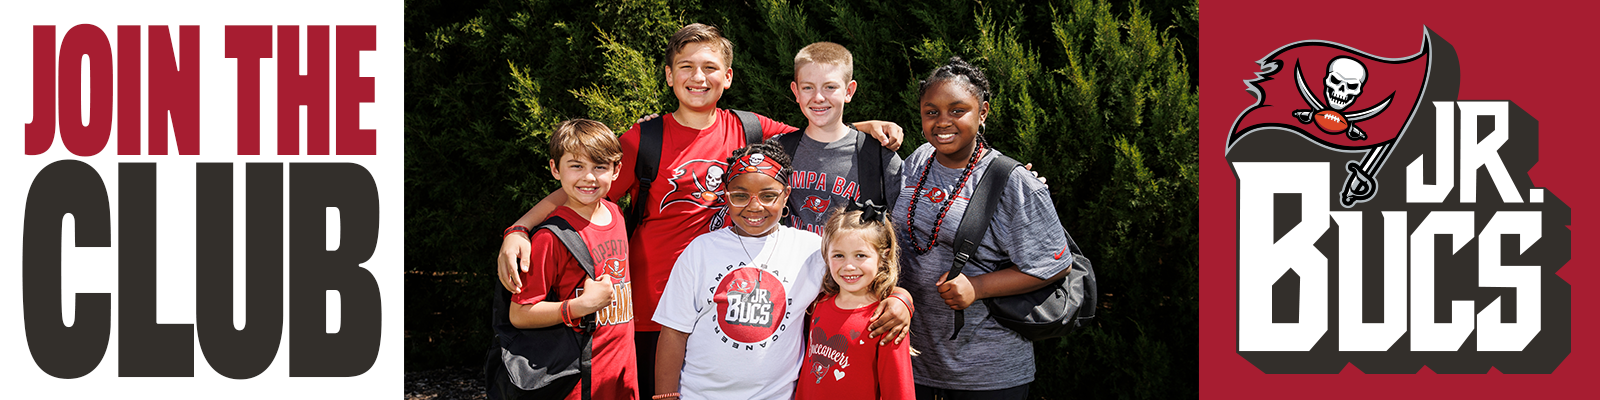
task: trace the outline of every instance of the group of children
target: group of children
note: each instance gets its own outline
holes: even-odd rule
[[[972,265],[979,271],[946,280],[954,233],[981,172],[999,154],[981,139],[988,112],[988,82],[981,72],[957,58],[935,70],[920,88],[922,131],[928,141],[903,162],[897,154],[899,127],[889,123],[844,124],[843,108],[856,91],[850,53],[836,43],[815,43],[798,52],[791,89],[809,124],[802,130],[758,116],[762,139],[789,133],[793,149],[779,144],[782,138],[748,145],[736,116],[716,104],[733,79],[732,44],[713,27],[692,23],[669,39],[664,72],[680,107],[663,117],[657,177],[638,177],[631,165],[640,161],[641,128],[638,124],[618,138],[601,123],[585,120],[566,121],[550,136],[550,170],[563,184],[504,232],[498,276],[510,294],[509,323],[519,329],[547,328],[593,315],[591,376],[565,394],[568,399],[681,399],[911,399],[1024,399],[1034,371],[1031,343],[989,319],[979,299],[1023,293],[1063,276],[1072,257],[1052,256],[1067,240],[1043,183],[1020,170],[1011,172],[992,222]],[[595,273],[588,275],[549,230],[530,229],[553,215],[569,222],[589,248]],[[611,201],[638,194],[646,187],[643,218],[631,232],[623,230],[623,212]],[[856,160],[861,141],[882,141],[882,162],[868,166]],[[952,319],[962,308],[970,327],[950,341]],[[862,184],[882,184],[876,199],[861,196]],[[491,397],[514,397],[491,389]]]

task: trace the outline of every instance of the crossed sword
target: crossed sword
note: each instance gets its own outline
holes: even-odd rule
[[[1373,177],[1380,169],[1392,150],[1395,140],[1390,140],[1368,151],[1360,162],[1350,161],[1346,167],[1350,174],[1346,181],[1339,197],[1341,205],[1348,208],[1359,202],[1367,201],[1375,194],[1377,182]],[[1345,132],[1351,140],[1365,140],[1368,136],[1354,124],[1356,122],[1372,118],[1385,110],[1392,100],[1392,95],[1376,106],[1342,115],[1350,125]],[[1295,70],[1295,79],[1300,93],[1312,110],[1295,110],[1292,114],[1304,124],[1309,124],[1314,113],[1330,109],[1319,102],[1306,85],[1297,62]]]

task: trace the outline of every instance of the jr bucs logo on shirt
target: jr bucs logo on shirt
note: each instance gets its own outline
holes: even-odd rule
[[[728,272],[719,277],[712,300],[715,304],[718,324],[716,331],[723,336],[723,341],[733,347],[749,350],[767,346],[785,327],[783,323],[789,301],[782,279],[770,272],[757,267],[741,264],[727,266]]]

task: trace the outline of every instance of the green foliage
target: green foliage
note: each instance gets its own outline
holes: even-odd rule
[[[765,0],[668,2],[664,0],[486,0],[445,3],[435,0],[408,0],[406,6],[406,289],[407,369],[480,364],[489,340],[487,318],[499,232],[557,184],[545,171],[544,142],[560,120],[579,117],[601,120],[620,134],[640,115],[671,111],[677,105],[663,81],[664,47],[669,35],[688,21],[718,25],[735,44],[734,83],[718,106],[750,110],[799,127],[806,124],[788,89],[796,50],[821,39],[840,43],[853,51],[858,92],[848,107],[847,120],[891,120],[907,129],[905,155],[924,141],[916,112],[918,80],[953,55],[982,67],[994,84],[986,137],[1000,150],[1034,166],[1048,181],[1062,222],[1097,266],[1102,306],[1094,326],[1066,338],[1036,343],[1039,375],[1032,388],[1035,397],[1158,398],[1197,396],[1198,264],[1197,70],[1199,13],[1195,0],[1153,0],[1109,3],[1103,0],[1010,1],[916,0]]]

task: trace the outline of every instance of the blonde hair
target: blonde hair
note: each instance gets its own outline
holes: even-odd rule
[[[846,48],[838,44],[830,42],[817,42],[802,48],[796,55],[794,59],[794,68],[795,80],[799,79],[799,71],[806,64],[815,63],[836,65],[842,68],[845,81],[853,80],[853,56]]]
[[[599,164],[615,164],[620,162],[622,155],[619,143],[614,133],[605,125],[597,121],[586,119],[572,119],[563,122],[553,131],[548,141],[548,154],[552,161],[559,163],[563,155],[570,153],[585,156],[592,162]]]
[[[730,40],[723,36],[718,28],[710,25],[699,23],[695,23],[682,27],[670,37],[666,51],[665,65],[669,67],[675,62],[676,56],[692,44],[703,43],[710,45],[721,53],[723,57],[724,66],[731,66],[733,58],[733,46]]]
[[[831,246],[833,238],[847,232],[859,234],[868,245],[878,251],[879,263],[876,274],[868,288],[869,292],[879,300],[886,299],[897,285],[899,274],[899,252],[892,222],[885,218],[863,222],[861,216],[863,211],[847,211],[836,208],[831,217],[824,223],[823,247]],[[838,283],[833,280],[831,272],[827,272],[822,283],[823,292],[830,295],[837,294],[841,291]]]

